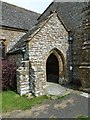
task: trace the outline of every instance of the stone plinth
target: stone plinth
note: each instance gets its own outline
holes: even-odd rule
[[[30,92],[29,87],[29,69],[26,68],[28,67],[19,67],[17,70],[17,91],[21,96],[26,94]]]
[[[90,66],[87,66],[83,65],[79,67],[80,69],[80,74],[81,78],[80,81],[81,79],[81,84],[83,88],[90,88]]]

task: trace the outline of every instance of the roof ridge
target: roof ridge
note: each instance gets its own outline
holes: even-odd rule
[[[20,6],[14,5],[16,4],[8,3],[3,1],[0,1],[1,2],[2,2],[2,5],[4,3],[11,6],[21,9],[25,10],[26,11],[32,12],[37,14],[41,14],[40,13],[30,10]]]
[[[3,26],[7,26],[11,28],[16,28],[28,30],[34,25],[37,23],[37,18],[41,15],[33,11],[29,10],[26,9],[18,6],[14,5],[4,2],[0,1],[0,3],[2,7],[2,21],[1,25]]]

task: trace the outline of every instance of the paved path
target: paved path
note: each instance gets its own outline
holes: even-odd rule
[[[83,94],[84,96],[79,95],[82,93],[80,92],[80,94],[79,93],[77,94],[77,93],[72,93],[66,96],[64,98],[61,99],[56,99],[56,100],[48,100],[44,102],[43,104],[35,106],[32,109],[29,110],[21,111],[22,110],[14,111],[9,113],[7,113],[3,115],[4,118],[77,118],[77,117],[82,115],[84,116],[85,115],[85,116],[88,116],[89,108],[88,108],[90,106],[88,104],[89,99],[87,98],[87,94]],[[83,97],[86,96],[86,97]]]
[[[59,84],[54,83],[50,82],[47,82],[46,87],[47,87],[46,92],[46,94],[53,95],[58,95],[62,96],[65,92],[67,92],[68,89],[67,88],[62,86]]]

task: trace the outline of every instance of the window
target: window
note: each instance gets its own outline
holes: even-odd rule
[[[6,53],[6,49],[5,40],[1,40],[0,43],[0,53],[1,51],[0,56],[1,58],[5,58]]]

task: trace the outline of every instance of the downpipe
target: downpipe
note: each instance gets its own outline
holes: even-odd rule
[[[72,77],[73,68],[72,55],[72,44],[73,40],[71,31],[68,32],[68,36],[69,48],[69,79],[70,83],[73,82]]]

